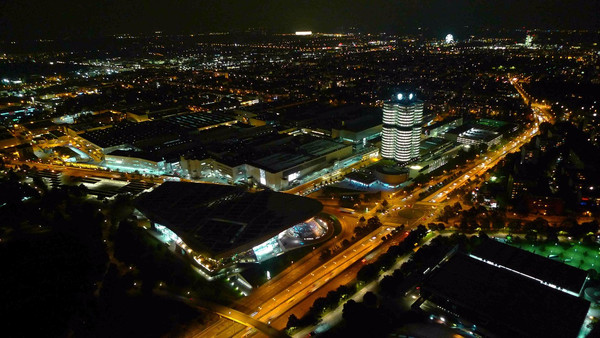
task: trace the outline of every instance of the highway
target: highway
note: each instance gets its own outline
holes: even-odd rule
[[[294,306],[297,303],[315,291],[366,255],[382,243],[381,237],[385,236],[391,232],[383,226],[356,242],[328,261],[307,272],[302,269],[296,269],[302,273],[298,278],[294,278],[292,283],[283,288],[269,299],[265,299],[261,302],[254,301],[248,305],[255,304],[246,311],[255,313],[254,318],[268,323],[277,318]],[[232,331],[231,326],[236,325],[229,321],[222,321],[216,323],[194,336],[213,337],[232,337]],[[262,294],[262,286],[249,296],[241,301],[247,300],[255,294]],[[240,326],[235,334],[241,333],[245,328]],[[266,290],[272,289],[273,285],[269,285]],[[285,283],[278,282],[278,286]]]
[[[332,327],[342,321],[343,304],[325,315],[318,324],[302,329],[292,336],[297,338],[306,337],[311,331],[319,332],[319,328],[327,328]],[[376,292],[380,281],[385,277],[393,274],[395,270],[400,268],[410,257],[412,252],[405,255],[401,258],[391,267],[380,275],[376,280],[371,282],[366,285],[359,291],[348,299],[352,299],[358,302],[362,302],[364,294],[370,291]],[[355,277],[349,280],[346,280],[341,283],[335,283],[340,285],[345,284],[355,279]],[[355,271],[353,271],[354,277],[362,265],[357,265]],[[428,244],[435,236],[425,241],[421,246]],[[279,327],[281,325],[272,325],[275,327]],[[324,297],[326,293],[320,296]],[[286,317],[285,316],[287,322],[287,315]]]
[[[337,287],[337,283],[331,284],[331,280],[342,281],[349,281],[355,278],[355,271],[361,266],[356,264],[369,253],[376,249],[382,252],[393,243],[387,242],[383,243],[380,238],[390,233],[385,225],[345,249],[325,263],[321,262],[319,252],[339,243],[344,239],[352,236],[354,227],[360,215],[341,214],[336,206],[326,206],[325,211],[335,215],[342,224],[342,231],[336,240],[322,246],[292,265],[246,297],[240,300],[230,309],[225,307],[212,310],[239,323],[224,319],[220,319],[205,329],[187,333],[191,337],[224,337],[239,336],[248,333],[246,325],[258,328],[267,334],[275,336],[279,334],[266,324],[275,323],[279,328],[293,309],[318,290],[321,294]],[[553,120],[547,110],[548,106],[534,102],[516,80],[511,82],[527,103],[531,102],[534,113],[534,120],[532,127],[498,150],[486,154],[473,161],[468,170],[421,201],[431,204],[423,209],[436,210],[412,221],[409,227],[421,223],[426,223],[443,205],[452,191],[466,184],[473,178],[481,175],[493,167],[509,153],[517,150],[539,132],[539,123]],[[12,161],[12,164],[25,164],[42,169],[56,170],[72,176],[93,177],[126,181],[127,177],[139,179],[148,182],[161,183],[170,178],[163,176],[146,176],[131,174],[124,174],[91,168],[77,168],[33,162]],[[304,194],[312,189],[315,185],[348,172],[372,161],[368,158],[287,191],[291,193]],[[425,184],[408,196],[390,198],[391,211],[410,206],[417,202],[417,196],[429,187]],[[363,216],[367,219],[376,213],[377,206]],[[390,217],[388,212],[382,216],[382,222],[386,224]],[[447,174],[435,179],[435,182],[443,181]],[[189,304],[195,301],[180,297]],[[206,304],[202,306],[195,302],[196,306],[208,308]]]
[[[523,131],[520,135],[516,137],[510,142],[506,144],[501,148],[493,152],[488,152],[485,156],[481,156],[475,162],[471,169],[429,196],[423,199],[423,201],[435,203],[445,201],[448,194],[467,183],[472,178],[480,176],[492,168],[509,153],[517,151],[539,133],[539,125],[543,122],[552,122],[554,117],[548,112],[549,106],[539,103],[526,93],[517,81],[513,79],[511,81],[526,103],[532,102],[532,106],[534,117],[534,121],[532,127]]]
[[[223,317],[238,323],[249,326],[258,330],[269,337],[282,338],[288,337],[286,334],[264,323],[249,316],[244,313],[228,307],[218,304],[199,299],[196,299],[173,295],[165,292],[158,292],[158,294],[178,301],[184,302],[189,305],[198,308],[211,311]]]
[[[522,146],[530,141],[533,136],[537,134],[538,130],[537,125],[531,130],[526,130],[523,134],[494,152],[488,153],[484,156],[480,156],[479,160],[475,162],[474,166],[469,170],[440,189],[427,197],[422,200],[424,201],[433,203],[444,201],[451,192],[469,182],[470,179],[480,176],[492,168],[509,153],[519,150]]]
[[[552,117],[547,111],[547,106],[534,106],[534,122],[531,128],[524,131],[519,136],[496,151],[489,152],[474,162],[467,171],[429,196],[425,197],[423,201],[431,205],[437,211],[426,214],[415,221],[424,223],[433,218],[436,212],[440,210],[449,193],[469,182],[471,178],[479,176],[492,168],[509,153],[515,151],[528,142],[539,132],[539,122],[551,121]],[[265,318],[270,322],[276,320],[279,327],[287,318],[277,320],[277,315],[289,314],[285,312],[295,306],[289,302],[299,303],[304,297],[300,294],[311,286],[302,285],[313,279],[300,279],[295,288],[279,295],[280,301],[273,297],[273,303],[279,303],[269,309],[264,309],[263,313],[258,315],[261,320]],[[395,209],[407,206],[414,202],[419,193],[426,190],[425,186],[399,201],[400,197],[391,200]],[[339,275],[338,269],[352,266],[345,262],[330,273],[324,271],[314,277],[321,281],[326,275],[325,284],[334,275]],[[225,331],[206,331],[207,336],[218,336]],[[246,329],[241,328],[233,335],[248,333]],[[523,88],[516,88],[527,101],[532,98],[525,98]],[[360,255],[344,258],[348,261],[355,259]],[[373,248],[381,245],[380,241],[376,241]],[[337,255],[332,261],[337,262],[341,256]],[[441,181],[446,177],[440,177],[437,182]],[[231,335],[233,331],[227,331]],[[375,213],[375,209],[370,212]],[[313,287],[318,285],[313,283]],[[365,217],[369,217],[368,213]]]
[[[284,329],[289,314],[295,313],[299,316],[303,315],[312,304],[318,293],[323,296],[329,291],[336,289],[339,285],[348,283],[356,278],[356,273],[363,265],[359,262],[366,256],[375,253],[373,259],[385,252],[391,245],[396,245],[406,236],[406,232],[392,241],[382,242],[380,238],[390,233],[386,224],[355,243],[328,261],[309,271],[303,276],[264,302],[256,303],[255,308],[247,310],[248,313],[252,312],[256,318],[267,323],[271,323],[276,329]],[[254,332],[241,325],[227,321],[221,320],[204,330],[187,336],[196,337],[225,337],[242,336]],[[259,288],[252,294],[240,301],[252,301],[248,298],[262,291],[266,285]],[[420,222],[422,218],[413,221],[409,226],[413,226]]]

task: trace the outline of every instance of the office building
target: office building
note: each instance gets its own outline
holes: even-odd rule
[[[389,101],[384,103],[383,112],[383,124],[381,154],[383,158],[397,161],[403,163],[409,162],[419,158],[419,151],[421,127],[423,116],[423,102],[416,99],[415,94],[410,94],[398,94]]]

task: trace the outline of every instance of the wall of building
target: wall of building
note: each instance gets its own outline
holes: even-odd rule
[[[383,125],[378,125],[358,132],[341,129],[332,129],[331,133],[331,137],[335,139],[342,139],[343,141],[347,141],[355,143],[363,142],[363,140],[370,140],[378,136],[382,133]]]
[[[165,162],[157,162],[145,159],[135,157],[121,156],[117,156],[108,154],[110,155],[105,155],[105,166],[109,168],[114,170],[118,170],[124,172],[131,172],[138,171],[139,173],[150,174],[162,174],[166,173]]]

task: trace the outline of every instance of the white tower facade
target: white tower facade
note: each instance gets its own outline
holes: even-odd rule
[[[419,151],[422,119],[423,117],[423,101],[417,100],[415,94],[397,94],[391,100],[384,103],[383,112],[383,123],[381,153],[382,157],[386,159],[392,159],[398,162],[407,162],[419,158]]]

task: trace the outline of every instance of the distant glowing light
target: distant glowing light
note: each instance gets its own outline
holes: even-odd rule
[[[414,96],[411,92],[409,95],[409,100],[412,100]]]
[[[403,98],[403,94],[399,93],[401,94],[397,94],[397,98],[398,100],[402,100]]]
[[[452,34],[447,34],[445,38],[445,42],[448,44],[454,43],[454,38]]]
[[[300,36],[308,36],[313,34],[312,31],[297,31],[296,30],[295,35]]]

